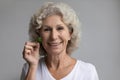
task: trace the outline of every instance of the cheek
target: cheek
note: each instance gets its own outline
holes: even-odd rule
[[[48,38],[47,37],[43,37],[42,40],[43,43],[45,44],[48,40]]]
[[[42,44],[44,48],[48,45],[47,44],[48,39],[46,37],[42,37]]]
[[[45,44],[45,41],[46,43],[48,39],[48,35],[44,34],[41,34],[43,35],[41,36],[43,44]]]
[[[62,35],[63,37],[66,41],[70,40],[70,34],[68,32],[64,32]]]
[[[46,40],[49,36],[49,34],[47,33],[42,33],[41,36],[42,40]]]

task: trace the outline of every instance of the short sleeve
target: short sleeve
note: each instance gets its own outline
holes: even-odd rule
[[[23,66],[21,74],[20,80],[25,80],[25,78],[28,68],[28,64],[26,62]]]
[[[91,68],[91,79],[89,80],[99,80],[98,76],[97,71],[94,65],[90,64]]]

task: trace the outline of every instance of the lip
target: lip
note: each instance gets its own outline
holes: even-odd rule
[[[58,46],[63,42],[49,42],[48,44],[51,46]]]

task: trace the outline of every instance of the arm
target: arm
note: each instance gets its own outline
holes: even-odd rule
[[[37,65],[30,65],[26,76],[25,79],[26,80],[36,80],[36,77]]]
[[[25,71],[24,69],[22,74],[24,79],[20,78],[23,80],[36,80],[36,74],[39,61],[39,43],[27,42],[26,41],[23,52],[23,57],[29,65],[27,69],[28,69],[26,74]]]

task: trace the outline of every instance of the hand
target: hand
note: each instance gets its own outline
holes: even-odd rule
[[[26,42],[24,47],[23,54],[23,58],[31,65],[37,65],[39,61],[39,47],[40,47],[39,43],[33,42]]]

